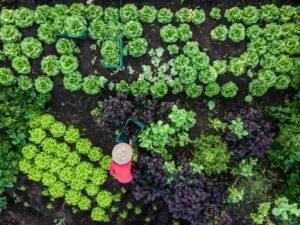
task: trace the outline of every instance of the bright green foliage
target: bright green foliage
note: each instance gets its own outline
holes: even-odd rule
[[[268,49],[268,46],[266,40],[262,38],[258,38],[251,41],[251,42],[247,44],[247,47],[249,51],[255,51],[258,55],[262,55],[266,53]],[[272,51],[271,53],[273,54]]]
[[[125,23],[129,21],[137,20],[138,18],[138,9],[136,5],[134,4],[125,4],[120,10],[120,18],[123,23]]]
[[[86,11],[85,5],[82,3],[72,3],[72,4],[69,8],[68,13],[72,15],[81,15],[83,16]]]
[[[1,9],[0,18],[0,23],[3,24],[12,24],[14,21],[14,10],[12,9],[3,8]]]
[[[78,59],[73,55],[62,55],[59,60],[61,71],[64,74],[68,74],[73,72],[78,68],[79,64]]]
[[[263,84],[267,86],[268,88],[273,86],[276,82],[277,78],[276,74],[271,70],[262,70],[258,71],[258,80],[260,80]]]
[[[54,85],[50,78],[45,76],[39,76],[34,82],[35,87],[38,92],[44,94],[50,92],[53,88]]]
[[[76,71],[74,72],[73,72],[64,76],[63,80],[64,88],[71,91],[76,91],[80,89],[81,89],[83,80],[81,75],[80,72]]]
[[[49,186],[49,191],[50,195],[54,198],[59,198],[64,196],[65,194],[65,184],[61,182],[58,181],[53,184],[54,185]]]
[[[21,49],[23,54],[29,58],[33,59],[37,58],[41,55],[43,48],[42,49],[42,44],[36,39],[32,37],[27,37],[26,39],[25,37],[21,43]]]
[[[55,46],[58,53],[62,55],[68,55],[74,53],[76,46],[73,40],[64,38],[59,38],[61,39],[58,39]]]
[[[14,13],[14,19],[16,26],[20,27],[21,28],[26,28],[32,26],[34,21],[34,13],[31,9],[23,7],[19,7],[21,8],[16,9]]]
[[[275,65],[275,71],[279,73],[286,73],[290,72],[293,67],[293,62],[292,58],[287,55],[281,55],[277,57]]]
[[[202,94],[203,90],[203,86],[199,85],[195,84],[197,83],[191,83],[193,84],[186,85],[185,90],[186,93],[188,97],[195,98],[199,97]]]
[[[276,217],[283,221],[291,221],[293,217],[299,218],[300,216],[300,210],[297,203],[290,204],[288,199],[285,197],[278,197],[275,201],[275,206],[272,210],[272,214]]]
[[[175,15],[177,22],[182,23],[188,23],[192,21],[193,15],[193,10],[185,7],[184,7],[180,9],[175,13]]]
[[[111,192],[103,190],[104,191],[100,191],[97,195],[96,200],[98,204],[101,208],[106,208],[110,207],[111,203],[112,205],[113,200],[113,196]]]
[[[107,31],[107,27],[104,21],[100,19],[94,19],[94,20],[90,22],[88,29],[88,34],[91,39],[96,40],[101,39],[105,36]]]
[[[107,215],[105,210],[99,207],[95,208],[94,207],[91,214],[91,218],[95,221],[104,222],[109,222],[109,218],[108,215]]]
[[[209,58],[207,54],[203,52],[199,52],[198,54],[193,57],[191,61],[192,61],[192,64],[195,69],[199,70],[203,70],[209,67]]]
[[[197,8],[193,10],[192,13],[192,22],[197,25],[199,25],[203,23],[204,23],[206,18],[205,13],[203,9],[202,9]]]
[[[124,30],[124,35],[127,39],[131,39],[141,37],[143,32],[143,28],[140,22],[136,21],[130,21],[126,23]]]
[[[102,18],[103,14],[103,9],[102,7],[98,5],[91,4],[87,6],[86,10],[86,14],[84,15],[87,19],[91,21],[91,20],[99,18]]]
[[[102,64],[103,65],[109,67],[115,67],[120,65],[120,44],[118,40],[105,40],[102,44],[101,48]]]
[[[294,7],[290,5],[283,5],[280,9],[280,18],[281,22],[288,22],[292,19],[295,14],[295,7]]]
[[[230,72],[235,76],[240,76],[245,73],[246,68],[245,61],[239,58],[233,58],[232,60],[231,58],[228,68],[229,72]]]
[[[173,16],[173,12],[170,9],[166,8],[162,8],[158,11],[157,15],[157,18],[158,22],[164,24],[171,23],[172,20],[174,15]]]
[[[277,20],[279,18],[280,12],[277,6],[273,4],[269,4],[261,6],[261,13],[260,18],[269,23],[270,22]]]
[[[175,128],[176,131],[183,130],[187,131],[191,128],[196,124],[196,118],[195,120],[196,114],[196,113],[192,111],[187,111],[184,109],[180,109],[175,105],[172,106],[172,111],[168,116],[168,118],[172,121],[171,126]]]
[[[239,42],[244,40],[245,38],[245,28],[243,24],[239,23],[235,23],[231,25],[229,29],[228,37],[234,42]]]
[[[187,67],[179,72],[179,78],[182,84],[190,84],[194,83],[197,78],[197,71],[191,66],[187,66]]]
[[[277,79],[275,85],[275,89],[280,90],[284,90],[288,88],[291,82],[291,80],[289,76],[285,75],[281,75],[277,76]]]
[[[46,137],[46,133],[43,129],[39,128],[36,128],[32,130],[28,133],[30,134],[29,139],[30,141],[36,144],[40,144]]]
[[[32,144],[28,144],[24,146],[21,151],[22,151],[23,157],[28,160],[29,160],[33,159],[38,152],[39,151],[36,145]]]
[[[274,225],[274,223],[272,223],[269,217],[269,215],[271,207],[271,203],[269,202],[263,202],[258,205],[257,212],[255,213],[250,213],[250,216],[253,221],[256,225],[261,225],[265,224],[270,225]]]
[[[211,97],[215,96],[219,94],[221,89],[218,83],[214,82],[212,82],[208,84],[205,88],[205,95],[209,97]]]
[[[231,203],[237,203],[243,200],[244,194],[244,189],[240,189],[239,191],[236,187],[232,186],[228,188],[228,193],[229,193],[227,201]]]
[[[20,74],[29,74],[31,71],[31,66],[29,61],[27,57],[23,56],[16,56],[16,57],[12,59],[12,66],[15,71]]]
[[[128,42],[128,54],[133,57],[140,57],[147,53],[148,47],[148,43],[146,39],[142,38],[137,38]]]
[[[210,14],[210,17],[216,20],[220,20],[221,18],[221,9],[217,7],[213,7],[211,10],[209,16]]]
[[[178,71],[178,72],[184,69],[184,68],[190,64],[190,59],[184,55],[182,53],[181,55],[177,56],[174,61],[174,65],[173,65],[176,71]]]
[[[33,86],[33,82],[31,78],[27,76],[19,76],[17,79],[18,85],[21,90],[26,91],[32,88]],[[1,80],[0,82],[1,84]]]
[[[50,127],[49,130],[51,134],[54,138],[58,138],[63,136],[66,130],[66,126],[61,122],[57,122],[53,123]]]
[[[275,66],[276,58],[277,57],[269,53],[267,53],[263,55],[260,61],[261,68],[262,66],[265,69],[273,69]]]
[[[173,44],[170,45],[169,44],[167,48],[170,55],[175,55],[179,53],[179,47],[177,45]]]
[[[15,76],[13,74],[12,70],[8,68],[1,67],[0,70],[0,84],[6,86],[10,86],[13,82],[15,80]]]
[[[47,5],[39,5],[35,8],[34,15],[35,23],[40,24],[46,23],[46,22],[49,18],[50,17],[49,12],[53,8],[49,8],[51,7]]]
[[[110,7],[110,6],[106,8],[105,7],[104,14],[104,19],[106,23],[114,23],[119,21],[119,9],[114,7]]]
[[[248,90],[249,88],[249,93],[253,96],[260,97],[264,95],[268,90],[269,88],[266,84],[261,81],[257,79],[253,79],[249,84]]]
[[[246,33],[247,36],[251,41],[261,36],[262,36],[263,32],[263,30],[260,26],[255,24],[256,25],[253,25],[247,28]]]
[[[64,23],[64,30],[58,32],[63,32],[63,34],[66,34],[73,37],[79,37],[83,35],[86,31],[87,29],[86,24],[87,24],[84,18],[85,17],[75,15],[66,17]]]
[[[274,55],[278,55],[282,53],[284,50],[284,46],[282,41],[277,40],[273,40],[273,41],[269,43],[268,47],[268,51],[272,54]]]
[[[141,79],[142,80],[133,81],[130,86],[130,93],[134,96],[147,96],[149,92],[150,87],[150,83],[145,80]]]
[[[234,82],[230,81],[222,85],[221,89],[221,93],[223,97],[228,98],[232,98],[236,95],[238,91],[238,87],[237,86]]]
[[[80,137],[80,135],[79,130],[71,126],[72,127],[69,127],[66,131],[64,136],[64,140],[68,143],[72,143],[70,144],[77,142],[77,141]]]
[[[216,60],[214,61],[213,62],[213,66],[215,69],[218,75],[222,75],[227,72],[227,61],[225,60]]]
[[[57,39],[55,33],[55,29],[52,24],[48,23],[43,23],[45,24],[41,24],[38,29],[38,37],[39,39],[47,44],[51,44],[55,43],[56,39]]]
[[[160,81],[156,81],[150,88],[150,91],[153,97],[156,98],[161,98],[165,96],[168,92],[168,87],[166,83],[162,80],[158,80]]]
[[[254,168],[257,164],[257,159],[254,159],[250,158],[248,159],[243,159],[240,161],[238,166],[232,169],[232,174],[236,176],[249,177],[251,177],[255,175],[254,172]]]
[[[212,83],[210,82],[215,82],[218,76],[217,72],[216,72],[215,68],[210,66],[208,69],[204,70],[199,73],[199,79],[202,83],[207,84]]]
[[[85,138],[84,139],[82,138],[80,139],[78,139],[76,143],[76,149],[79,154],[87,154],[89,151],[92,145],[92,144],[89,139]]]
[[[211,29],[211,37],[213,40],[224,41],[225,41],[227,37],[228,31],[227,27],[224,25],[220,25],[216,26],[212,31]]]
[[[91,161],[96,162],[94,161],[99,161],[100,159],[103,155],[102,149],[99,147],[90,147],[89,151],[88,151],[87,155]]]
[[[17,56],[20,55],[21,51],[20,44],[16,43],[6,43],[4,44],[3,45],[3,53],[7,58],[11,60],[12,59]]]
[[[156,17],[157,11],[154,6],[144,5],[139,11],[139,18],[142,22],[147,23],[153,23],[155,21]]]
[[[213,172],[218,174],[228,169],[227,165],[230,159],[231,155],[230,151],[227,150],[226,144],[222,142],[221,138],[219,136],[202,134],[200,137],[192,141],[192,144],[195,148],[191,162],[192,167],[199,166],[203,166],[203,170],[210,176]]]
[[[192,38],[193,33],[192,32],[190,26],[187,24],[180,24],[177,30],[178,30],[178,37],[180,41],[185,42]]]
[[[280,26],[276,24],[272,23],[270,24],[268,24],[265,26],[263,35],[265,38],[265,39],[270,41],[275,40],[279,37],[281,33]]]
[[[231,7],[233,8],[227,9],[226,8],[225,13],[224,15],[228,22],[235,23],[240,21],[242,17],[242,10],[240,8],[236,7]]]
[[[45,57],[44,57],[41,62],[41,68],[43,72],[44,73],[49,76],[55,76],[59,74],[60,70],[60,65],[58,60],[56,56],[54,55],[49,55]]]
[[[177,42],[178,38],[179,38],[178,31],[176,27],[170,24],[163,26],[160,31],[160,34],[163,41],[167,43],[173,43]]]
[[[0,40],[4,43],[9,43],[16,42],[20,39],[22,35],[21,34],[17,28],[18,27],[16,27],[12,25],[3,25],[0,29]]]
[[[101,168],[105,170],[109,170],[109,167],[112,159],[111,156],[107,155],[106,155],[104,156],[103,156],[100,162],[100,164]]]
[[[293,55],[298,54],[300,53],[300,45],[299,36],[293,35],[288,37],[284,40],[284,44],[285,50],[289,55]]]
[[[108,80],[104,77],[100,76],[101,77],[92,74],[85,77],[84,76],[82,87],[83,91],[88,94],[94,95],[99,93],[104,86],[107,81]]]
[[[259,11],[256,7],[252,6],[247,6],[243,9],[242,14],[242,18],[241,18],[244,24],[249,25],[257,23],[257,22],[259,19],[260,18]]]
[[[45,138],[40,145],[41,146],[43,151],[48,154],[51,154],[56,152],[57,150],[58,143],[57,142],[54,138]]]
[[[83,211],[89,210],[91,207],[91,203],[92,203],[90,199],[84,196],[83,196],[79,202],[78,205],[79,209]]]
[[[189,41],[184,45],[183,50],[184,54],[189,57],[192,58],[196,55],[199,54],[200,50],[199,51],[199,46],[198,42],[194,41]]]
[[[55,118],[52,115],[48,114],[44,114],[36,118],[38,122],[38,125],[36,126],[30,126],[31,128],[35,128],[40,126],[43,129],[49,129],[51,124],[52,124],[55,122]],[[30,120],[30,124],[28,125],[30,125],[32,120]]]
[[[244,123],[240,117],[238,117],[233,120],[232,120],[228,126],[229,129],[231,133],[232,133],[238,137],[240,140],[243,137],[248,135],[248,133],[245,129],[244,127]]]

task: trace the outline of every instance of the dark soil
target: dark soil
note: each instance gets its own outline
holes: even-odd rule
[[[72,213],[72,209],[65,205],[63,201],[54,201],[52,209],[48,209],[49,199],[40,195],[43,189],[42,185],[27,180],[24,175],[19,175],[17,187],[26,186],[26,191],[16,190],[18,203],[13,202],[14,198],[12,192],[9,207],[5,210],[0,212],[0,225],[51,225],[56,218],[65,218],[68,225],[87,225],[102,224],[91,221],[89,213]],[[72,93],[63,89],[62,76],[56,76],[55,85],[52,95],[52,99],[47,108],[57,119],[69,125],[73,125],[81,130],[96,146],[100,146],[109,155],[114,144],[115,134],[104,128],[99,128],[93,120],[90,111],[96,107],[98,101],[112,94],[107,88],[100,95],[94,96],[86,95],[81,91]],[[198,41],[201,47],[206,49],[211,60],[220,59],[226,56],[238,56],[245,51],[246,41],[234,44],[233,42],[227,41],[220,43],[211,40],[209,34],[211,29],[219,23],[226,23],[224,19],[217,21],[212,20],[208,15],[211,8],[217,6],[224,9],[234,6],[261,5],[274,2],[270,0],[217,1],[213,0],[185,0],[181,5],[180,0],[170,0],[166,1],[156,0],[133,1],[128,0],[120,1],[109,0],[103,1],[97,0],[93,3],[105,6],[120,6],[127,3],[134,3],[140,7],[146,4],[154,5],[158,8],[167,7],[175,11],[182,7],[189,7],[193,8],[200,7],[206,11],[206,22],[200,26],[192,26],[194,40]],[[236,77],[226,74],[217,79],[219,83],[224,83],[230,80],[236,82],[240,90],[237,96],[233,99],[215,98],[217,107],[214,113],[219,117],[230,111],[237,111],[247,106],[259,107],[282,104],[285,98],[289,98],[294,94],[292,90],[284,91],[271,90],[264,96],[254,100],[252,104],[245,103],[244,98],[247,94],[247,87],[250,79],[246,76]],[[142,215],[136,216],[132,211],[128,213],[127,219],[123,220],[114,216],[109,224],[114,225],[136,225],[147,224],[144,220],[147,216],[151,218],[150,224],[161,225],[171,224],[172,219],[164,203],[160,202],[156,203],[158,210],[153,210],[152,206],[139,201],[138,205],[142,207]],[[94,54],[90,49],[90,45],[95,43],[89,40],[75,42],[82,52],[78,55],[80,62],[79,72],[86,75],[95,72],[107,77],[111,80],[117,81],[122,79],[130,81],[138,77],[121,71],[112,76],[109,75],[110,71],[101,67],[99,56],[93,66],[91,62]],[[195,138],[208,126],[208,115],[213,113],[207,107],[208,98],[202,97],[195,100],[188,99],[185,95],[172,96],[168,95],[165,100],[179,100],[181,105],[187,106],[197,113],[197,124],[193,129],[190,135]],[[150,42],[150,47],[156,48],[161,46],[165,48],[166,44],[162,42],[159,35],[159,25],[144,25],[144,35]],[[253,204],[239,205],[238,214],[235,218],[234,224],[243,225],[251,225],[247,215],[255,208]],[[40,4],[48,4],[63,3],[69,5],[74,2],[86,2],[82,1],[59,0],[55,1],[36,1],[20,0],[18,4],[10,5],[14,8],[22,6],[33,8]],[[150,64],[149,57],[145,56],[137,60],[126,56],[124,63],[131,66],[135,71],[141,71],[141,64]],[[110,177],[107,186],[109,190],[116,191],[122,186]],[[40,75],[40,59],[31,61],[35,76]],[[119,206],[120,211],[126,209],[125,205],[129,201],[136,205],[134,199],[127,193],[124,201]],[[56,54],[54,46],[44,45],[44,55]],[[297,0],[278,0],[274,3],[279,5],[286,4],[297,4]],[[25,36],[36,35],[36,27],[25,30]],[[24,202],[29,203],[29,207],[23,207]],[[188,224],[184,222],[180,224]]]

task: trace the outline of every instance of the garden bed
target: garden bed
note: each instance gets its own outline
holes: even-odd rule
[[[174,220],[169,212],[167,204],[161,198],[153,203],[142,200],[137,201],[131,193],[134,188],[135,183],[125,185],[127,191],[122,194],[122,201],[117,203],[118,207],[117,213],[112,213],[109,222],[105,223],[93,221],[89,212],[72,212],[72,208],[60,198],[51,203],[49,198],[42,195],[44,188],[42,184],[29,180],[27,175],[20,173],[14,188],[6,191],[8,196],[8,207],[0,212],[0,225],[33,225],[37,224],[48,225],[53,224],[55,219],[65,219],[66,225],[94,225],[98,224],[125,225],[151,224],[168,225],[174,224]],[[199,97],[194,99],[188,98],[185,92],[173,96],[170,90],[163,101],[176,103],[178,107],[187,109],[196,113],[196,124],[189,130],[189,134],[192,139],[199,137],[204,131],[209,134],[215,133],[209,126],[209,118],[218,118],[222,120],[229,112],[237,114],[244,108],[254,108],[264,110],[266,106],[282,106],[286,99],[292,99],[297,92],[294,88],[290,87],[285,90],[277,90],[273,88],[261,97],[255,98],[251,103],[245,102],[245,98],[248,94],[248,86],[251,80],[250,76],[234,76],[228,72],[218,78],[218,83],[222,85],[230,81],[234,81],[240,90],[234,98],[225,98],[220,95],[213,98],[215,109],[209,109],[208,103],[211,99],[203,94]],[[114,130],[96,123],[91,111],[98,107],[98,101],[102,101],[110,96],[115,96],[116,92],[108,89],[108,84],[99,94],[91,95],[82,90],[71,92],[64,87],[63,75],[59,74],[53,78],[54,86],[51,92],[51,101],[47,103],[44,111],[54,116],[56,120],[61,122],[67,126],[73,126],[79,129],[81,134],[90,140],[93,146],[98,146],[102,148],[104,154],[110,155],[115,142],[116,135]],[[111,6],[118,7],[128,3],[134,3],[139,8],[147,4],[160,8],[165,7],[170,9],[174,12],[183,7],[195,9],[199,7],[205,11],[206,19],[202,25],[190,25],[193,35],[192,40],[198,42],[202,49],[207,49],[207,54],[211,61],[222,59],[226,56],[239,57],[246,49],[248,39],[237,43],[227,40],[222,42],[214,41],[210,38],[210,33],[213,28],[220,24],[230,25],[223,16],[219,21],[210,18],[209,13],[212,7],[220,7],[223,11],[234,6],[242,8],[249,5],[258,6],[274,3],[271,1],[221,1],[191,1],[187,0],[182,3],[178,0],[166,1],[149,0],[143,1],[109,1],[94,1],[94,4],[99,4],[104,8]],[[76,46],[80,49],[80,53],[75,54],[79,62],[78,71],[83,74],[89,74],[96,73],[115,83],[125,80],[129,82],[135,81],[142,72],[142,65],[150,65],[151,57],[147,54],[139,58],[124,57],[124,69],[112,74],[112,70],[101,66],[101,58],[99,48],[95,52],[91,47],[96,41],[89,39],[87,40],[76,40]],[[228,205],[227,212],[232,216],[233,224],[246,225],[254,224],[249,216],[250,212],[254,212],[261,201],[259,198],[248,202],[244,201],[237,204]],[[150,24],[143,24],[144,31],[143,35],[148,41],[148,49],[162,47],[166,51],[168,45],[162,41],[159,33],[162,25],[157,23]],[[271,184],[269,196],[274,198],[285,187],[284,180],[286,175],[280,170],[273,169],[270,161],[265,158],[258,163],[261,170],[272,171],[280,181]],[[43,43],[43,50],[42,55],[31,63],[32,70],[31,77],[38,78],[43,72],[40,65],[40,59],[50,54],[56,54],[55,45]],[[216,184],[233,184],[236,178],[229,174],[218,174],[209,178]],[[113,177],[109,176],[103,188],[114,193],[120,193],[123,185],[119,184]],[[27,7],[33,9],[46,2],[42,1],[29,2],[25,0],[21,0],[8,6],[12,8]],[[174,158],[180,161],[181,158],[191,157],[192,153],[187,147],[176,147]],[[22,30],[23,38],[37,35],[37,24]],[[70,5],[75,2],[58,0],[54,2],[47,0],[46,4],[52,6],[59,3]],[[299,6],[296,0],[276,1],[276,5],[288,4]],[[172,58],[169,54],[164,54],[162,61],[167,62]],[[134,213],[134,207],[141,208],[141,214]],[[275,119],[266,115],[263,117],[275,123]],[[2,66],[10,67],[10,61],[5,61]],[[149,154],[149,151],[141,150],[140,155]],[[127,211],[128,215],[121,218],[120,214]],[[182,224],[190,224],[184,220],[177,220]],[[178,46],[182,48],[185,44],[179,42]],[[133,209],[129,207],[128,203],[133,204]],[[276,134],[279,127],[275,126]],[[263,173],[267,177],[269,173]],[[271,174],[269,180],[273,180]],[[134,73],[129,72],[132,68]],[[119,130],[123,129],[120,125]]]

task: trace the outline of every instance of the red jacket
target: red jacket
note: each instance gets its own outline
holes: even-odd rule
[[[120,183],[128,183],[132,181],[133,177],[131,172],[132,160],[132,158],[130,161],[125,164],[119,164],[116,162],[112,160],[112,161],[110,165],[110,174],[116,178]]]

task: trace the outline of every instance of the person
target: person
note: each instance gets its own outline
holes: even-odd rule
[[[131,140],[129,144],[125,143],[120,143],[114,146],[113,150],[112,151],[112,159],[109,170],[111,175],[115,177],[120,183],[128,183],[132,181],[133,180],[133,176],[131,172],[132,160],[133,154],[133,150],[131,142]]]

